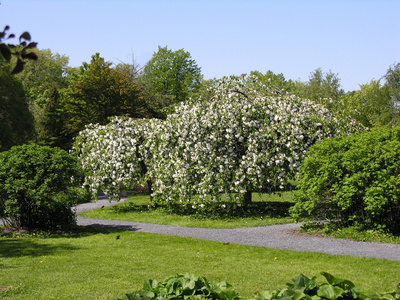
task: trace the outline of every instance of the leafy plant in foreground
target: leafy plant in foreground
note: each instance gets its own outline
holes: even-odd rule
[[[327,281],[326,283],[319,284],[315,281],[316,277],[310,279],[302,274],[301,273],[297,279],[292,279],[292,282],[287,283],[287,288],[283,289],[279,288],[273,291],[256,292],[254,300],[290,299],[296,300],[303,299],[308,299],[312,300],[325,299],[333,300],[340,299],[399,299],[400,295],[400,289],[398,288],[394,291],[386,293],[376,294],[368,293],[362,287],[357,287],[349,280],[337,278],[326,272],[321,272]]]
[[[400,285],[394,290],[390,292],[375,294],[367,292],[362,287],[357,287],[349,280],[337,278],[326,272],[321,273],[325,278],[327,283],[318,284],[315,276],[311,279],[302,274],[288,283],[286,288],[279,288],[273,291],[264,291],[255,293],[252,300],[273,300],[277,299],[286,300],[298,300],[302,299],[313,300],[318,300],[322,299],[331,300],[341,299],[345,300],[356,299],[370,299],[372,300],[385,299],[389,300],[400,299]],[[240,298],[236,292],[232,291],[225,291],[232,286],[224,282],[213,284],[205,278],[194,274],[185,273],[170,277],[163,282],[152,280],[145,282],[143,290],[137,291],[131,294],[127,294],[125,300],[178,299],[217,299],[236,300]]]
[[[143,290],[137,291],[131,294],[127,294],[125,299],[129,300],[134,299],[134,300],[161,299],[186,299],[191,300],[210,299],[233,300],[239,299],[238,294],[232,291],[228,291],[226,290],[232,286],[225,282],[213,283],[203,277],[193,274],[186,273],[170,277],[161,282],[154,280],[149,280],[143,285]]]

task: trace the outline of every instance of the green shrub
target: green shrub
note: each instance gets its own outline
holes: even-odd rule
[[[306,216],[314,216],[318,218],[339,219],[345,225],[357,226],[364,229],[371,229],[388,231],[394,233],[400,232],[400,177],[400,128],[392,129],[384,128],[349,136],[344,136],[326,140],[311,147],[306,158],[300,168],[297,190],[295,194],[296,203],[290,210],[293,217]]]
[[[75,224],[75,218],[70,207],[83,200],[88,195],[80,187],[83,177],[81,171],[75,158],[71,156],[65,151],[58,148],[53,148],[33,144],[29,145],[16,146],[7,151],[0,153],[0,217],[7,217],[7,224],[16,227],[38,228],[42,229],[61,228]]]
[[[288,283],[286,288],[278,288],[273,291],[266,291],[258,292],[254,294],[253,300],[271,300],[275,299],[290,300],[298,300],[302,299],[313,300],[326,299],[330,300],[343,299],[388,299],[400,299],[400,288],[390,292],[378,294],[373,294],[365,291],[360,287],[356,287],[351,281],[337,278],[326,272],[321,273],[325,278],[327,283],[317,284],[315,276],[311,279],[302,274],[296,279],[292,279],[292,282]],[[227,291],[231,286],[225,282],[216,283],[212,283],[205,278],[194,274],[180,274],[166,279],[163,283],[155,280],[148,280],[144,285],[143,290],[137,291],[131,294],[127,294],[125,300],[133,300],[172,299],[176,300],[181,299],[191,299],[195,300],[210,299],[228,299],[233,300],[240,299],[239,295],[233,291]]]

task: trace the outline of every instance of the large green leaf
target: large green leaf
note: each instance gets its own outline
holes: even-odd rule
[[[326,272],[321,272],[321,274],[325,277],[329,284],[333,285],[334,286],[338,286],[344,289],[348,290],[355,287],[354,283],[348,280],[342,279],[337,278],[330,274]]]
[[[317,285],[317,284],[314,280],[309,278],[302,274],[301,273],[294,283],[293,288],[295,289],[299,289],[303,288],[305,290],[310,290],[314,289]]]
[[[153,292],[147,291],[137,291],[137,292],[130,294],[126,294],[126,299],[131,300],[150,300],[155,298],[155,294]]]
[[[337,286],[334,286],[329,284],[325,284],[325,285],[320,286],[317,293],[318,295],[318,296],[333,300],[334,300],[341,296],[345,291],[341,288]]]

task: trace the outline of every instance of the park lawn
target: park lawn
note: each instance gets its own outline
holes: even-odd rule
[[[317,281],[323,283],[324,279],[319,273],[323,271],[328,272],[337,277],[351,280],[357,285],[374,292],[392,291],[398,283],[400,271],[400,261],[344,256],[337,256],[319,253],[299,252],[233,244],[225,245],[221,242],[206,241],[193,238],[134,232],[87,228],[84,233],[44,236],[39,233],[12,237],[0,237],[0,286],[11,287],[0,292],[0,297],[8,295],[7,299],[116,299],[141,288],[145,280],[150,279],[162,280],[178,273],[196,273],[213,281],[227,281],[242,297],[249,297],[256,291],[284,287],[286,282],[302,273],[308,277],[317,276]]]
[[[280,194],[261,194],[253,193],[253,203],[260,204],[262,208],[258,210],[256,209],[239,216],[217,216],[207,215],[207,216],[172,213],[163,209],[149,209],[150,201],[150,197],[146,195],[137,195],[128,197],[128,201],[114,206],[102,208],[79,214],[81,216],[100,219],[107,219],[149,223],[187,227],[198,228],[209,228],[228,229],[246,227],[252,227],[272,225],[278,224],[293,223],[295,220],[289,216],[288,209],[295,203],[291,192],[284,192]]]

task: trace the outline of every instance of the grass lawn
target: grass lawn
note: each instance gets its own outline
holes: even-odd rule
[[[336,256],[318,253],[298,252],[232,244],[224,245],[220,242],[207,241],[196,239],[145,233],[87,228],[85,233],[75,234],[66,234],[59,236],[47,236],[37,233],[0,237],[0,286],[12,287],[0,292],[0,297],[8,295],[7,299],[113,299],[122,298],[125,294],[141,288],[145,280],[150,279],[162,280],[174,274],[187,272],[199,274],[213,281],[226,281],[232,284],[234,291],[247,298],[257,291],[285,286],[286,282],[302,273],[310,278],[317,275],[317,281],[325,282],[319,272],[326,271],[337,277],[352,280],[356,285],[372,291],[381,292],[392,290],[399,283],[400,261],[393,261],[369,258],[358,258],[347,256]]]
[[[114,206],[81,213],[80,216],[103,219],[108,219],[151,223],[158,224],[200,228],[224,228],[228,229],[233,228],[263,226],[277,224],[281,224],[295,222],[288,214],[288,210],[290,206],[294,205],[293,195],[289,192],[284,192],[280,195],[276,194],[266,194],[260,195],[254,192],[253,197],[254,208],[248,211],[244,211],[237,215],[227,214],[221,214],[216,216],[211,214],[204,216],[193,214],[182,214],[165,211],[163,208],[155,209],[149,209],[150,201],[150,197],[143,195],[129,196],[128,201]]]

